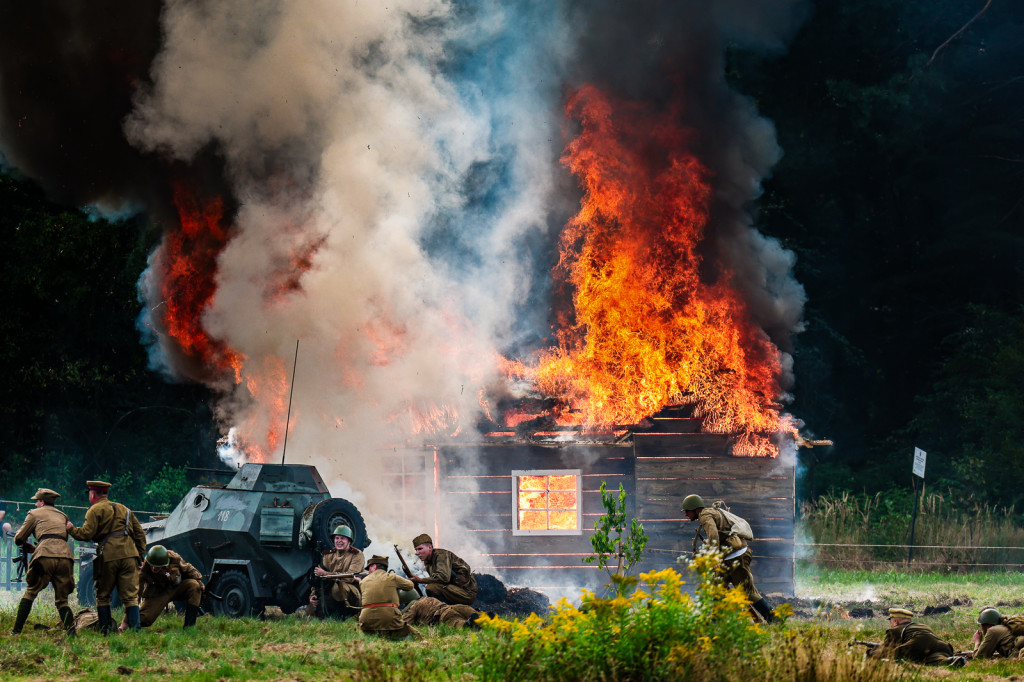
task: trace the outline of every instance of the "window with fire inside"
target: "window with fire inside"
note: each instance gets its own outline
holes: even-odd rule
[[[514,489],[513,535],[581,535],[581,479],[580,470],[521,470],[511,472]]]

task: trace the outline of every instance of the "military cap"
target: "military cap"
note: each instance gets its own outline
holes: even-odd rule
[[[433,544],[432,540],[430,536],[424,533],[419,535],[414,538],[412,542],[414,547],[423,544]]]
[[[913,618],[915,614],[911,611],[906,609],[900,608],[890,608],[888,611],[888,618]]]
[[[44,488],[39,488],[31,499],[36,500],[42,500],[51,504],[55,502],[56,498],[60,497],[60,494],[50,489]]]
[[[376,564],[382,569],[387,570],[388,566],[388,558],[380,555],[375,555],[368,561],[368,565],[372,565]]]
[[[88,489],[99,493],[106,494],[111,486],[111,484],[107,482],[95,480],[90,480],[85,483]]]

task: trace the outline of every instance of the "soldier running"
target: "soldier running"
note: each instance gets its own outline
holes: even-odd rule
[[[13,540],[23,553],[30,552],[32,556],[26,576],[26,589],[19,604],[15,622],[11,634],[20,634],[39,592],[52,584],[54,589],[54,602],[64,629],[72,636],[75,632],[73,615],[68,603],[68,597],[75,588],[73,569],[74,557],[67,541],[67,516],[54,506],[59,493],[45,488],[39,488],[33,497],[35,508],[29,511],[23,524]],[[28,540],[33,534],[37,544],[33,549]]]
[[[113,590],[117,588],[125,610],[128,627],[137,631],[142,629],[138,601],[140,558],[144,555],[146,547],[145,534],[136,516],[125,505],[108,500],[108,494],[111,484],[103,481],[87,481],[90,505],[82,527],[76,529],[69,520],[66,527],[70,535],[79,541],[93,541],[97,543],[96,557],[93,563],[97,610],[101,631],[105,636],[116,627],[112,617],[110,603]]]
[[[177,553],[160,545],[154,545],[148,551],[139,573],[140,621],[142,627],[150,627],[171,601],[186,601],[183,629],[194,626],[198,616],[205,586],[202,581],[202,574]],[[128,625],[127,614],[119,629],[122,632]]]
[[[722,512],[712,507],[706,507],[703,499],[699,495],[691,494],[683,498],[682,509],[689,521],[699,521],[699,526],[693,540],[693,551],[695,555],[703,545],[711,549],[719,548],[726,554],[723,563],[726,569],[726,580],[734,585],[743,587],[751,603],[751,607],[766,623],[772,623],[775,619],[772,608],[755,587],[750,565],[752,560],[752,554],[746,541],[737,535],[730,533],[731,525]]]
[[[471,605],[475,602],[478,589],[469,564],[449,550],[434,548],[431,537],[426,534],[422,534],[413,539],[413,543],[417,557],[422,561],[428,574],[426,578],[415,576],[411,578],[414,583],[426,585],[427,596],[433,597],[447,604],[458,604]]]

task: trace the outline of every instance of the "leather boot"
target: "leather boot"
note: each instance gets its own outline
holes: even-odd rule
[[[107,605],[105,606],[97,606],[96,610],[101,633],[106,636],[116,628],[116,627],[111,615],[111,607]]]
[[[125,611],[128,629],[136,631],[141,631],[142,628],[140,614],[140,607],[136,605],[134,606],[126,606]]]
[[[752,608],[763,618],[766,623],[771,624],[776,620],[771,607],[763,597],[755,603],[752,604]]]
[[[187,603],[185,611],[183,629],[189,628],[195,625],[199,612],[199,607]]]
[[[22,630],[33,605],[33,600],[22,598],[19,603],[15,624],[10,634],[20,634]]]
[[[74,636],[75,632],[74,617],[71,608],[67,606],[63,606],[58,609],[58,613],[64,629],[68,636]]]

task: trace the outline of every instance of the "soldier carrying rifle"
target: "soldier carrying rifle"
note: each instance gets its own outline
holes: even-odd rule
[[[75,588],[73,572],[74,558],[67,541],[67,516],[53,505],[60,493],[41,487],[33,497],[36,508],[28,512],[24,523],[14,538],[23,556],[31,553],[31,560],[28,565],[26,589],[19,604],[15,622],[11,634],[20,634],[39,592],[52,584],[54,589],[54,601],[64,629],[70,634],[74,635],[74,621],[72,612],[68,604],[68,597]],[[33,547],[28,541],[31,535],[35,536],[37,545]]]
[[[355,535],[347,525],[338,525],[331,536],[335,547],[323,553],[322,565],[314,568],[314,574],[320,584],[318,588],[313,590],[306,611],[307,615],[351,617],[359,613],[360,601],[359,576],[365,565],[365,558],[363,552],[351,545]]]
[[[884,640],[877,646],[869,647],[868,655],[873,658],[901,659],[931,665],[946,665],[952,667],[962,667],[967,662],[964,657],[955,655],[952,645],[938,638],[928,626],[913,622],[914,613],[904,608],[890,608],[887,613],[890,627],[886,632]]]

